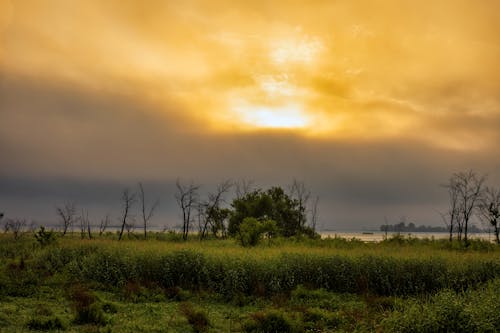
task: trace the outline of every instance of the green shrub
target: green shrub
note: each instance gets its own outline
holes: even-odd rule
[[[46,231],[44,226],[40,226],[39,230],[34,234],[34,236],[37,242],[43,247],[50,245],[55,243],[57,239],[55,233],[52,231]]]
[[[275,221],[269,220],[261,221],[253,217],[245,217],[239,226],[238,239],[243,246],[254,246],[258,244],[262,237],[265,233],[269,238],[276,234],[278,229]]]
[[[452,291],[442,291],[429,299],[423,301],[419,299],[409,300],[399,304],[397,309],[387,318],[382,323],[383,330],[389,332],[482,332],[498,332],[500,329],[500,302],[498,302],[498,292],[500,285],[500,279],[496,279],[484,288],[457,293]]]

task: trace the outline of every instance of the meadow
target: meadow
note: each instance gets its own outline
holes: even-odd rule
[[[235,239],[208,239],[200,242],[195,236],[183,242],[181,235],[173,233],[150,233],[147,240],[133,234],[118,242],[112,233],[84,240],[75,234],[44,242],[26,234],[15,240],[11,234],[0,235],[0,332],[51,331],[82,332],[445,332],[500,332],[500,249],[497,245],[481,240],[472,241],[468,247],[444,240],[420,239],[396,236],[379,243],[365,243],[355,239],[314,239],[300,238],[266,240],[254,248],[241,247]]]

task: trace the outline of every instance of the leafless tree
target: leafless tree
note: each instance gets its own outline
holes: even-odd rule
[[[110,221],[110,217],[107,213],[103,219],[101,219],[99,227],[99,236],[103,236],[102,235],[106,230],[109,225]]]
[[[14,236],[15,239],[18,239],[21,235],[24,228],[26,227],[27,223],[25,219],[8,219],[5,224],[4,229],[5,232],[11,232]]]
[[[0,223],[4,217],[4,213],[2,212],[0,212]]]
[[[203,224],[203,228],[201,233],[200,238],[203,239],[207,236],[209,225],[212,229],[215,236],[219,230],[224,234],[225,230],[223,216],[221,209],[221,205],[224,201],[224,194],[230,191],[234,184],[231,180],[225,180],[217,185],[216,192],[208,194],[208,200],[204,203],[205,217]]]
[[[81,214],[79,218],[80,224],[80,232],[82,240],[86,237],[86,233],[88,235],[89,239],[92,239],[91,228],[90,220],[88,214],[88,210],[82,209]]]
[[[206,203],[201,202],[197,202],[197,208],[196,206],[197,213],[198,231],[199,235],[201,235],[204,227],[204,222],[206,219]]]
[[[234,182],[236,198],[240,199],[246,195],[246,194],[250,193],[254,185],[254,181],[252,180],[242,179],[238,181]]]
[[[297,201],[301,214],[299,214],[299,218],[298,222],[301,227],[305,225],[306,221],[305,220],[307,205],[311,195],[311,193],[303,181],[299,181],[295,179],[290,187],[290,193],[291,197]]]
[[[318,219],[318,212],[319,196],[316,196],[312,202],[311,211],[311,227],[313,231],[316,231],[316,227]]]
[[[147,236],[147,225],[149,221],[153,216],[155,210],[159,204],[159,200],[156,200],[149,208],[145,207],[147,206],[146,202],[145,193],[142,183],[139,183],[139,197],[141,205],[141,216],[143,221],[144,233],[144,237],[146,240]]]
[[[191,222],[193,217],[192,214],[192,210],[196,207],[198,199],[198,191],[200,186],[196,185],[192,182],[186,185],[182,184],[178,178],[176,182],[177,191],[174,195],[177,202],[182,211],[183,223],[183,239],[187,240],[188,235]]]
[[[443,220],[449,231],[449,239],[451,242],[453,238],[453,234],[456,226],[457,237],[459,241],[461,238],[463,227],[463,223],[461,212],[461,205],[459,195],[459,185],[457,177],[454,174],[449,180],[447,184],[443,185],[448,191],[449,201],[449,207],[447,213],[440,213]]]
[[[128,221],[125,226],[125,228],[127,232],[127,237],[131,238],[130,237],[130,233],[134,233],[134,232],[136,228],[135,222],[135,218],[132,216],[131,215]]]
[[[500,230],[500,188],[498,189],[491,187],[487,187],[484,192],[483,196],[479,205],[479,215],[480,219],[484,221],[493,227],[497,244],[500,244],[499,234]]]
[[[121,221],[122,222],[118,240],[122,240],[124,230],[127,225],[128,221],[130,218],[130,211],[133,205],[135,204],[136,200],[136,192],[131,192],[128,188],[123,190],[121,200],[122,202],[123,212],[122,216]]]
[[[459,210],[462,220],[463,226],[464,242],[468,243],[468,226],[471,216],[474,214],[478,207],[484,190],[483,185],[486,177],[477,175],[474,171],[470,170],[471,171],[456,173],[453,176],[457,184],[459,203],[460,202]]]
[[[72,201],[68,201],[64,203],[63,207],[56,207],[56,210],[57,214],[61,219],[63,230],[63,237],[67,232],[69,227],[73,226],[74,223],[77,218],[76,215],[76,206],[74,202]]]

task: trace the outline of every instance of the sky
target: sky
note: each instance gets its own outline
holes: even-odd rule
[[[257,187],[286,186],[295,179],[305,182],[313,194],[319,196],[319,226],[326,230],[358,230],[376,228],[386,220],[396,224],[403,216],[417,224],[442,225],[439,213],[447,208],[447,192],[440,186],[454,173],[471,169],[488,176],[488,185],[500,187],[500,34],[500,2],[492,0],[472,1],[458,0],[428,1],[385,0],[333,1],[239,1],[217,0],[206,1],[56,0],[0,0],[0,210],[10,217],[20,217],[56,224],[55,206],[72,199],[96,221],[108,212],[116,219],[120,214],[120,191],[143,182],[148,198],[161,200],[153,225],[179,225],[179,212],[174,199],[176,179],[201,185],[202,197],[224,179],[252,179]]]

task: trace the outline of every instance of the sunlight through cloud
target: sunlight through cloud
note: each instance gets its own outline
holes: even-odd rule
[[[303,128],[309,125],[310,121],[306,115],[298,105],[290,104],[284,106],[276,107],[264,106],[242,105],[235,108],[235,110],[239,115],[244,123],[252,126],[264,128]]]

